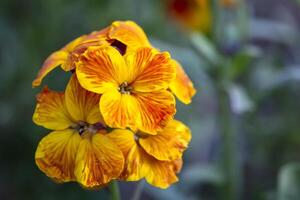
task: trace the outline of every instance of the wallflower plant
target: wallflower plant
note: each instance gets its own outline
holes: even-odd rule
[[[88,35],[84,35],[74,40],[61,49],[53,53],[47,58],[32,85],[36,87],[40,85],[44,77],[55,68],[59,66],[65,71],[73,72],[64,92],[52,91],[46,86],[37,96],[37,104],[32,118],[35,123],[53,131],[40,141],[36,151],[35,158],[37,166],[49,177],[58,182],[76,181],[85,188],[98,188],[109,184],[111,180],[136,181],[144,178],[150,184],[156,187],[165,188],[178,181],[176,174],[180,172],[182,164],[182,154],[189,144],[191,137],[190,129],[181,122],[174,119],[176,108],[174,95],[185,104],[189,104],[196,91],[179,62],[175,61],[167,52],[162,52],[151,45],[144,32],[138,25],[131,21],[116,21],[109,26],[99,31],[95,31]]]

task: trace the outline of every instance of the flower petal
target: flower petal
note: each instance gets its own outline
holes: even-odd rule
[[[142,179],[140,178],[145,178],[148,183],[154,186],[161,188],[167,188],[171,184],[178,181],[176,174],[176,169],[172,162],[164,161],[160,161],[151,156],[145,152],[142,148],[135,144],[132,148],[126,159],[125,172],[126,176],[128,181],[136,181]]]
[[[122,94],[118,91],[116,90],[112,90],[112,91],[104,93],[101,97],[100,102],[100,110],[102,114],[104,120],[107,125],[114,128],[127,128],[127,127],[132,129],[135,130],[137,126],[137,122],[139,118],[139,114],[140,112],[138,103],[135,97],[131,95],[127,94]]]
[[[107,37],[108,27],[99,31],[95,31],[88,35],[86,35],[78,45],[74,46],[73,45],[73,49],[71,49],[67,59],[66,61],[62,66],[62,67],[65,71],[69,71],[75,68],[75,64],[78,60],[80,56],[80,55],[84,53],[88,47],[93,46],[99,46],[105,44],[110,44],[106,41],[107,39]]]
[[[52,91],[45,87],[41,93],[37,95],[37,103],[34,114],[33,115],[33,120],[36,124],[52,130],[62,130],[67,128],[74,124],[73,123],[69,114],[66,107],[65,98],[64,94],[59,92]]]
[[[166,127],[156,135],[149,136],[144,138],[140,138],[139,141],[140,144],[146,152],[154,157],[159,160],[170,161],[181,158],[184,150],[186,149],[191,138],[190,129],[182,123],[176,120],[172,120],[172,121],[168,123]]]
[[[171,184],[177,181],[176,173],[180,170],[181,162],[175,161],[170,162],[166,161],[160,161],[156,159],[143,150],[143,148],[138,145],[134,138],[134,133],[128,130],[122,130],[118,129],[108,134],[108,137],[114,141],[119,147],[122,151],[124,155],[125,159],[125,165],[124,170],[120,178],[124,180],[131,181],[136,181],[146,177],[147,182],[157,187],[163,188],[167,188]]]
[[[191,98],[195,95],[196,91],[196,90],[194,87],[192,82],[187,75],[184,70],[181,66],[177,61],[173,60],[176,67],[176,78],[171,82],[170,86],[169,86],[171,90],[181,102],[187,104],[191,103]]]
[[[61,65],[62,69],[63,69],[66,71],[68,71],[72,69],[72,66],[68,66],[71,64],[66,64],[70,53],[85,37],[85,35],[79,37],[72,41],[60,50],[58,51],[56,51],[49,56],[44,63],[39,71],[37,76],[36,79],[32,82],[32,86],[35,87],[39,86],[41,83],[44,77],[51,71],[57,67]]]
[[[145,178],[148,183],[156,187],[158,187],[162,189],[166,189],[167,188],[172,184],[178,181],[178,179],[176,175],[178,169],[174,166],[173,162],[164,161],[160,161],[154,158],[147,154],[146,155],[148,156],[144,156],[144,163],[146,169],[148,168]]]
[[[171,81],[175,78],[175,65],[171,62],[170,55],[166,52],[160,53],[156,50],[152,48],[139,48],[136,52],[132,54],[128,54],[125,59],[129,67],[132,71],[132,75],[131,76],[135,77],[134,81],[132,84],[132,86],[135,91],[146,92],[156,91],[162,89],[167,89]]]
[[[175,101],[174,97],[169,91],[165,90],[155,92],[147,93],[136,93],[135,96],[138,102],[139,106],[139,110],[140,118],[138,122],[138,129],[144,132],[155,135],[158,131],[162,130],[163,127],[166,126],[169,121],[172,120],[176,112]]]
[[[114,129],[113,131],[108,134],[107,133],[107,137],[111,139],[114,143],[118,145],[124,156],[125,160],[125,165],[124,169],[126,169],[128,165],[126,158],[127,158],[129,153],[131,150],[136,144],[135,139],[134,141],[134,136],[133,132],[127,129]],[[128,176],[128,174],[126,170],[123,170],[122,174],[119,177],[119,179],[124,180],[126,180]]]
[[[127,69],[123,58],[115,48],[108,46],[104,45],[100,47],[89,47],[85,52],[80,58],[76,69],[77,76],[80,83],[84,88],[90,91],[101,94],[108,90],[110,90],[113,88],[118,88],[120,84],[126,80]]]
[[[52,132],[43,138],[40,142],[36,151],[35,157],[36,163],[40,170],[44,172],[47,176],[59,182],[63,182],[74,181],[75,179],[74,173],[75,159],[77,151],[81,138],[79,134],[73,130],[69,129],[65,129],[67,130],[55,131]]]
[[[93,188],[94,187],[98,187],[108,183],[113,179],[118,178],[123,169],[124,165],[124,158],[120,149],[110,139],[103,135],[98,133],[93,136],[89,135],[81,141],[76,158],[75,175],[79,183],[85,187]]]
[[[65,94],[66,104],[68,110],[71,116],[77,121],[83,121],[92,124],[102,121],[103,121],[99,108],[99,105],[100,95],[95,93],[90,92],[82,88],[79,83],[75,74],[71,77],[71,78],[67,86]]]
[[[112,141],[118,145],[124,156],[124,157],[128,157],[127,156],[131,148],[135,145],[134,136],[133,132],[127,129],[115,129],[108,134],[106,136],[112,140]]]
[[[151,47],[151,46],[146,35],[142,29],[142,28],[132,21],[116,21],[112,23],[112,24],[109,31],[108,36],[110,39],[114,39],[119,41],[123,43],[128,46],[129,52],[131,49],[134,50],[140,47]]]
[[[68,56],[68,52],[61,50],[53,53],[47,58],[39,71],[37,76],[32,83],[32,87],[36,87],[40,85],[44,77],[51,71],[57,67],[62,64],[66,61]]]

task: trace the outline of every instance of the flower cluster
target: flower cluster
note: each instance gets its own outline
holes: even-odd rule
[[[182,154],[187,147],[191,137],[189,128],[181,122],[174,119],[176,109],[174,95],[185,104],[189,104],[192,97],[196,92],[191,81],[188,77],[179,63],[170,57],[169,53],[160,51],[151,45],[142,29],[132,21],[116,21],[106,28],[78,38],[74,40],[61,49],[53,53],[47,58],[33,83],[33,87],[39,86],[44,78],[50,71],[59,66],[65,71],[71,71],[72,75],[64,92],[53,91],[46,86],[37,96],[37,103],[33,117],[33,121],[37,124],[53,131],[43,138],[38,145],[35,157],[37,166],[48,176],[58,182],[76,181],[86,188],[102,187],[112,180],[136,181],[145,178],[148,183],[159,188],[166,188],[178,180],[176,174],[180,171],[182,163]]]

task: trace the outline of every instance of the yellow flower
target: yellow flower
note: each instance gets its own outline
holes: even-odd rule
[[[131,21],[115,21],[109,26],[100,31],[94,32],[88,35],[81,36],[70,43],[60,50],[53,53],[47,58],[38,74],[36,79],[32,83],[33,87],[36,87],[40,85],[43,78],[51,71],[60,65],[64,71],[69,71],[75,68],[75,63],[78,59],[84,52],[89,46],[99,46],[107,43],[119,51],[121,55],[129,54],[133,52],[142,47],[146,47],[153,48],[148,40],[148,39],[142,28],[135,23]],[[171,84],[170,88],[173,93],[177,96],[179,100],[186,104],[189,104],[196,91],[191,81],[181,66],[178,62],[174,60],[174,64],[176,68],[176,77]]]
[[[175,67],[172,62],[168,53],[160,53],[152,48],[141,48],[129,54],[123,56],[114,48],[108,45],[104,45],[99,47],[89,47],[80,58],[76,68],[77,77],[81,85],[88,90],[99,94],[103,94],[100,100],[100,110],[107,125],[116,128],[125,128],[129,127],[133,130],[139,129],[150,134],[154,134],[166,125],[166,123],[172,119],[176,111],[175,106],[175,100],[171,92],[167,91],[169,84],[175,77]]]
[[[104,124],[98,106],[100,96],[85,90],[80,86],[75,75],[73,75],[68,84],[65,93],[56,92],[45,88],[37,97],[38,102],[32,119],[35,123],[53,131],[41,140],[36,151],[35,157],[36,163],[40,170],[44,172],[49,177],[59,182],[76,181],[86,188],[100,187],[106,184],[112,180],[118,178],[123,169],[124,163],[124,158],[121,151],[115,143],[107,137]]]
[[[108,37],[121,42],[127,46],[127,52],[132,52],[139,48],[144,47],[149,47],[153,48],[143,30],[135,23],[131,21],[115,21],[111,26],[108,32]],[[173,63],[176,68],[176,77],[170,84],[170,88],[171,90],[179,100],[188,105],[191,101],[191,98],[195,95],[196,91],[191,80],[189,78],[182,67],[178,61],[173,60]]]
[[[182,123],[174,119],[173,121],[169,122],[165,128],[156,135],[150,135],[140,132],[134,133],[129,130],[116,129],[107,136],[114,141],[119,146],[123,153],[125,158],[125,165],[124,170],[120,178],[129,181],[136,181],[145,178],[148,183],[159,188],[166,188],[178,181],[176,174],[180,171],[182,163],[182,152],[186,149],[191,138],[190,130]]]

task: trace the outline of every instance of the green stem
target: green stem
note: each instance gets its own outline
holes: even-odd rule
[[[133,196],[131,200],[139,200],[143,190],[144,184],[143,180],[142,182],[141,180],[137,185],[137,186],[134,192]]]
[[[232,118],[228,93],[222,84],[219,89],[220,101],[220,121],[221,129],[223,132],[222,138],[223,144],[223,168],[224,176],[225,180],[223,189],[224,193],[224,199],[229,200],[237,200],[237,181],[238,175],[236,161],[236,136],[232,126]]]
[[[121,200],[120,195],[120,193],[118,183],[117,181],[113,181],[109,186],[109,187],[111,194],[111,200]]]

